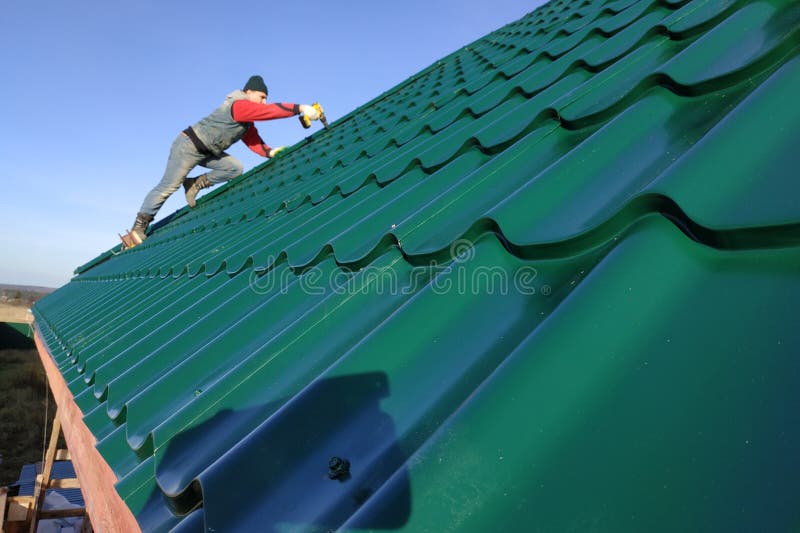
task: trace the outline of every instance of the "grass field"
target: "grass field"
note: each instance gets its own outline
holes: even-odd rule
[[[5,323],[0,323],[0,455],[3,459],[0,463],[0,486],[8,485],[17,480],[22,465],[41,460],[45,411],[46,380],[43,368],[36,351],[33,341]],[[56,407],[51,396],[49,402],[49,414],[51,418]]]

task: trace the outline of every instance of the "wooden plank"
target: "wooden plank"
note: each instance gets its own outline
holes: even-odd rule
[[[51,480],[48,488],[53,489],[80,489],[80,481],[76,478],[68,478],[64,479],[55,479]]]
[[[74,517],[82,517],[85,513],[85,509],[81,507],[81,508],[60,509],[48,510],[43,510],[39,512],[39,519],[41,520],[61,518]]]
[[[13,522],[24,521],[27,525],[28,514],[33,501],[31,496],[18,496],[7,498],[8,505],[7,508],[6,524]]]
[[[0,487],[0,532],[5,531],[3,526],[5,519],[5,513],[7,502],[8,487]]]
[[[71,460],[71,456],[70,453],[68,449],[58,449],[56,452],[55,460],[58,461],[67,461]]]
[[[6,522],[5,527],[4,533],[26,533],[28,529],[28,525],[27,521],[16,521],[12,522]]]
[[[30,517],[30,533],[36,533],[38,525],[39,513],[43,506],[47,488],[49,487],[50,479],[58,441],[61,431],[61,425],[57,408],[53,421],[50,441],[46,453],[41,475],[37,476],[37,480],[34,493],[34,501]]]
[[[8,503],[14,503],[25,506],[32,504],[33,500],[33,496],[27,495],[17,496],[8,497]]]

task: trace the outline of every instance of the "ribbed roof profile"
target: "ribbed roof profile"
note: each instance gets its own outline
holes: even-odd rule
[[[27,464],[22,467],[19,478],[15,484],[19,486],[19,496],[32,496],[35,494],[36,478],[41,472],[41,463],[36,464]],[[77,477],[70,461],[54,461],[52,466],[51,475],[51,479],[72,479]],[[74,488],[64,489],[60,488],[48,490],[48,492],[55,492],[62,496],[71,504],[80,507],[84,507],[84,501],[80,488]]]
[[[797,525],[800,431],[800,344],[795,312],[800,296],[800,105],[800,3],[787,0],[635,0],[567,2],[555,1],[453,53],[266,163],[163,220],[142,245],[119,254],[113,249],[77,269],[75,279],[35,305],[36,325],[118,481],[117,489],[145,531],[426,530],[787,530]],[[349,460],[349,475],[329,477],[329,459]]]

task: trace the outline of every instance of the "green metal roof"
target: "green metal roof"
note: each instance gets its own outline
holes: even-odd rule
[[[797,526],[800,462],[800,339],[794,311],[800,298],[800,150],[800,4],[787,0],[637,0],[560,2],[551,3],[457,51],[272,160],[162,221],[143,245],[115,256],[111,250],[78,269],[72,281],[34,306],[37,324],[118,481],[118,490],[145,530],[281,531],[299,529],[510,530],[785,530]],[[329,479],[328,460],[335,455],[351,461],[349,479]]]
[[[12,329],[23,336],[28,337],[27,342],[30,343],[33,336],[31,325],[29,323],[7,322],[0,322],[0,328],[4,328],[3,334],[3,340],[9,342],[16,346],[17,342],[17,339],[7,340],[6,337],[9,332],[5,327]],[[33,346],[29,344],[25,346]]]

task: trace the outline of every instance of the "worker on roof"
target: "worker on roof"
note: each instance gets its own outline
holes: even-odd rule
[[[205,118],[182,131],[173,142],[165,172],[161,180],[146,196],[130,232],[122,238],[125,247],[132,247],[142,242],[146,237],[146,230],[157,212],[172,193],[183,185],[188,206],[194,208],[198,191],[216,184],[228,181],[242,174],[243,167],[240,161],[224,151],[240,139],[255,153],[268,158],[274,157],[284,147],[270,148],[261,138],[253,122],[291,117],[301,113],[312,120],[319,120],[320,112],[314,106],[285,103],[266,104],[268,89],[262,77],[254,74],[241,89],[228,94],[223,104]],[[187,177],[190,171],[198,165],[211,171],[192,178]]]

